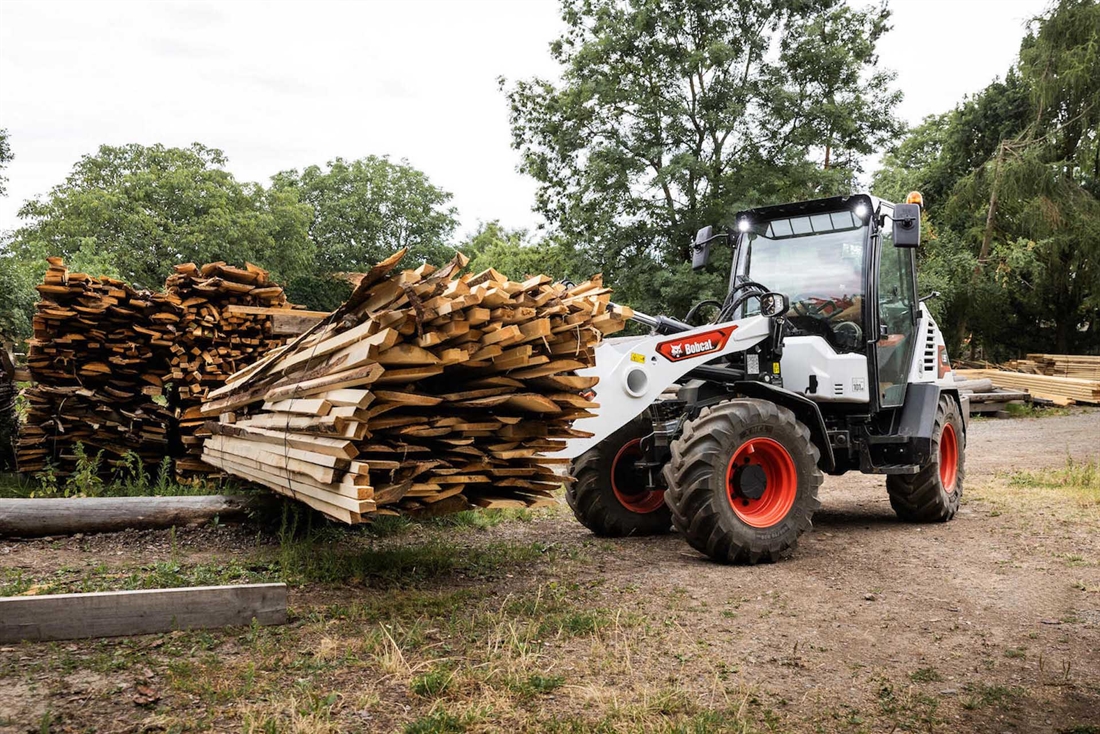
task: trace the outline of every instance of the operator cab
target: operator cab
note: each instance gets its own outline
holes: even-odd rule
[[[735,216],[734,249],[728,303],[749,284],[788,297],[781,364],[784,387],[820,403],[863,405],[872,409],[900,407],[904,401],[908,373],[916,343],[919,313],[913,248],[919,241],[919,208],[904,204],[899,212],[893,204],[862,194],[745,210]],[[750,297],[741,301],[732,318],[742,318],[760,312],[760,298]],[[695,260],[705,262],[708,252]]]

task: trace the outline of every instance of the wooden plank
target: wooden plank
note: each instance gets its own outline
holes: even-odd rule
[[[0,643],[126,636],[167,632],[177,630],[202,629],[249,625],[254,622],[261,625],[286,624],[287,587],[281,583],[231,586],[216,586],[0,598]]]
[[[322,319],[331,315],[330,312],[305,310],[286,307],[262,307],[233,304],[229,304],[223,308],[223,313],[236,314],[269,316],[293,314],[294,315],[317,319]]]
[[[211,426],[212,432],[216,434],[232,436],[279,446],[284,446],[349,459],[355,458],[359,450],[352,441],[308,435],[298,434],[260,428],[248,428],[240,427],[235,424],[216,424]]]

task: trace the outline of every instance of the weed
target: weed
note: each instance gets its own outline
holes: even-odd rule
[[[442,667],[436,667],[426,673],[414,677],[410,683],[410,691],[417,696],[435,698],[442,694],[448,687],[454,675],[452,671]]]
[[[1034,418],[1057,417],[1069,415],[1070,411],[1064,408],[1056,407],[1046,407],[1030,403],[1010,403],[1005,406],[1004,410],[1010,416],[1016,418]]]
[[[466,726],[460,718],[446,711],[437,711],[406,725],[404,730],[405,734],[459,734],[466,731]]]
[[[565,680],[564,676],[554,675],[531,674],[526,677],[510,678],[506,684],[509,689],[523,699],[531,699],[541,695],[550,693],[564,685]]]
[[[66,497],[76,497],[80,496],[95,497],[102,496],[105,484],[100,475],[103,454],[102,450],[93,456],[87,453],[83,444],[78,442],[75,446],[74,451],[76,462],[74,470],[65,482],[64,493]]]
[[[1022,688],[1017,686],[1010,687],[980,683],[976,685],[968,685],[966,689],[969,694],[962,702],[963,709],[976,710],[989,706],[1003,706],[1025,695],[1026,691]]]
[[[942,677],[936,669],[931,667],[917,669],[908,675],[913,682],[922,683],[943,681]]]
[[[1017,648],[1009,648],[1004,651],[1004,655],[1006,658],[1021,659],[1026,657],[1026,649],[1021,647]]]

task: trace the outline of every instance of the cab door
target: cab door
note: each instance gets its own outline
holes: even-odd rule
[[[915,345],[918,313],[915,273],[915,251],[911,248],[895,248],[892,236],[892,208],[883,207],[881,213],[886,215],[885,224],[880,228],[877,289],[877,310],[878,332],[875,346],[879,405],[883,408],[900,407],[904,402],[907,379]]]

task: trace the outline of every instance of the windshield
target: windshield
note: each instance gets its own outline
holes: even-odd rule
[[[794,333],[824,336],[837,351],[857,351],[862,345],[862,308],[865,292],[863,271],[866,225],[849,211],[836,212],[755,222],[741,238],[737,261],[737,278],[758,282],[770,290],[786,294],[792,303],[787,318]],[[760,307],[755,300],[745,305],[747,315]]]

